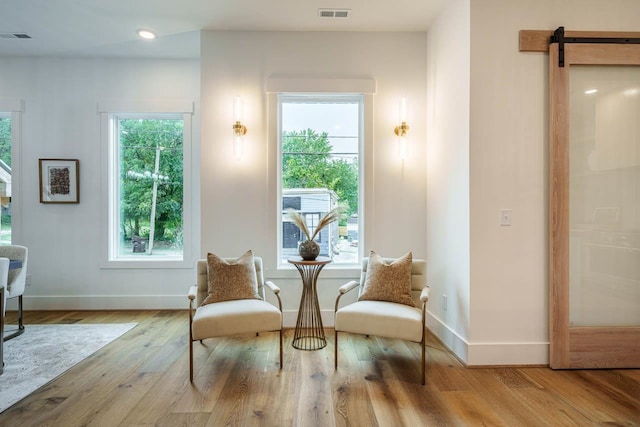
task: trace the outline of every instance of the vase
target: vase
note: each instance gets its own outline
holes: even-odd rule
[[[306,240],[299,243],[298,251],[301,258],[306,261],[311,261],[316,259],[320,252],[320,246],[317,242],[310,240]]]

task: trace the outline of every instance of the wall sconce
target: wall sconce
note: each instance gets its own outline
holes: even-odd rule
[[[235,97],[234,104],[234,122],[233,126],[234,138],[233,146],[234,156],[236,159],[240,159],[243,155],[243,137],[247,132],[247,128],[242,123],[242,100],[239,95]]]
[[[394,132],[398,137],[399,148],[399,152],[402,159],[404,159],[406,155],[407,149],[407,144],[408,134],[410,127],[407,123],[407,109],[406,98],[403,97],[400,102],[399,109],[399,117],[400,125],[395,127]]]

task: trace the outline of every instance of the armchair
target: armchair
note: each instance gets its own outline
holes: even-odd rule
[[[0,258],[6,258],[10,260],[20,260],[23,267],[15,269],[9,269],[7,275],[7,282],[4,294],[5,296],[4,306],[6,309],[6,300],[18,297],[18,326],[16,331],[4,336],[3,340],[6,341],[20,335],[24,332],[23,317],[23,295],[25,290],[28,255],[28,250],[26,247],[17,245],[9,245],[5,246],[0,246]]]
[[[274,283],[263,279],[263,266],[261,257],[253,257],[257,283],[257,290],[259,299],[240,299],[209,303],[205,305],[201,305],[208,295],[208,263],[206,259],[198,260],[196,268],[196,284],[190,288],[188,296],[189,300],[189,335],[190,381],[193,382],[193,342],[209,338],[229,336],[272,331],[279,331],[279,361],[281,370],[283,363],[282,306],[279,294],[280,290]],[[265,286],[276,296],[278,303],[278,308],[265,300]],[[235,263],[236,258],[223,258],[224,262]]]
[[[360,289],[358,295],[362,295],[365,284],[370,258],[363,259],[360,281],[351,281],[339,288],[339,293],[335,305],[335,331],[334,360],[335,370],[338,366],[338,332],[344,332],[400,339],[420,343],[421,349],[421,384],[425,385],[425,315],[426,305],[429,295],[429,288],[425,285],[426,261],[415,259],[411,261],[411,297],[415,305],[411,306],[406,304],[377,300],[361,300],[347,305],[342,308],[339,307],[341,297],[356,288]],[[381,258],[385,263],[389,264],[396,260],[392,258]]]

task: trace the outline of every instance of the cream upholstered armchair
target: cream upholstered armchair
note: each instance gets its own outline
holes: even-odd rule
[[[7,285],[4,293],[5,297],[5,302],[4,307],[6,307],[6,300],[18,297],[18,323],[17,330],[4,336],[5,341],[20,335],[24,332],[23,315],[23,295],[25,290],[28,255],[28,248],[18,245],[7,245],[5,246],[0,246],[0,258],[6,258],[10,260],[20,260],[22,264],[20,268],[8,270],[7,277]]]
[[[251,298],[244,298],[213,302],[208,301],[211,295],[210,286],[213,282],[225,286],[234,280],[234,272],[225,277],[224,270],[220,271],[210,268],[210,259],[213,254],[209,254],[207,259],[198,260],[196,268],[196,285],[191,287],[188,294],[189,302],[189,309],[190,381],[193,381],[193,342],[209,338],[239,335],[271,331],[279,331],[279,361],[281,370],[283,363],[282,306],[279,294],[280,290],[272,281],[264,281],[263,274],[263,265],[261,257],[251,257],[249,263],[253,264],[257,286],[257,295]],[[277,298],[278,308],[265,300],[265,287],[270,289]],[[230,263],[232,269],[235,264],[240,262],[240,258],[217,258],[221,264]]]
[[[375,280],[367,273],[372,257],[363,259],[360,281],[351,281],[340,287],[335,306],[335,330],[334,361],[336,370],[338,366],[338,332],[345,332],[406,340],[420,343],[421,349],[421,383],[425,385],[425,324],[426,304],[429,294],[429,288],[425,285],[426,261],[422,260],[409,258],[409,264],[405,270],[408,277],[410,270],[410,276],[406,285],[409,289],[405,293],[401,302],[390,302],[383,296],[375,296],[371,299],[363,298],[368,279]],[[342,308],[339,307],[341,296],[358,288],[358,301],[347,305]],[[383,269],[388,269],[387,265],[393,265],[397,258],[377,258],[384,263]]]

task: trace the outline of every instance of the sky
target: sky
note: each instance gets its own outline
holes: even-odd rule
[[[282,131],[298,131],[310,128],[320,133],[327,132],[329,136],[329,140],[333,147],[333,152],[358,154],[358,103],[304,103],[282,102]]]

